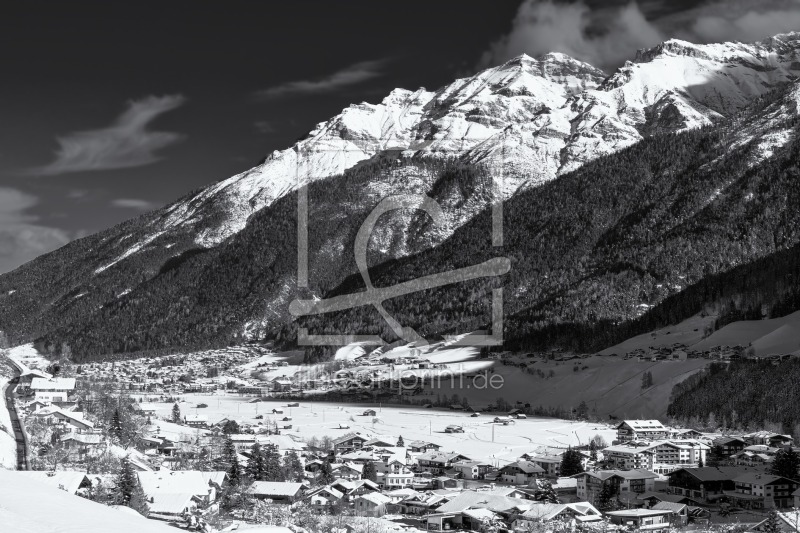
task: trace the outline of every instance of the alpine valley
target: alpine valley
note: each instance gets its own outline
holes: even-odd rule
[[[293,345],[300,325],[315,333],[393,334],[376,310],[366,307],[297,320],[287,311],[294,298],[321,298],[363,290],[352,249],[356,234],[369,213],[387,196],[431,197],[445,215],[436,223],[414,206],[381,217],[370,239],[368,259],[376,287],[389,285],[499,257],[509,258],[512,270],[498,279],[480,279],[408,295],[385,302],[388,312],[426,337],[478,330],[490,325],[491,288],[503,287],[506,339],[510,347],[525,349],[561,347],[590,352],[711,310],[720,318],[707,333],[738,317],[780,317],[800,308],[795,281],[800,273],[800,141],[797,137],[800,64],[800,33],[789,33],[754,43],[693,44],[675,39],[631,54],[631,60],[611,74],[559,53],[534,58],[524,55],[434,91],[395,89],[378,104],[357,103],[319,125],[289,149],[272,152],[256,167],[190,194],[165,207],[76,241],[0,277],[0,327],[15,344],[34,342],[51,354],[68,348],[78,360],[100,359],[116,354],[204,349],[255,340]],[[298,290],[298,193],[308,198],[308,288]],[[492,241],[492,205],[502,203],[502,245]]]

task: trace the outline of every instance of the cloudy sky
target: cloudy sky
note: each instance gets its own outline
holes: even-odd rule
[[[65,243],[167,203],[188,192],[251,167],[270,151],[289,146],[318,123],[352,102],[377,102],[394,87],[431,89],[524,52],[533,55],[554,51],[567,53],[610,72],[638,49],[674,36],[699,43],[726,40],[750,41],[800,27],[800,0],[642,0],[634,2],[608,0],[408,1],[381,5],[373,1],[224,2],[168,1],[123,3],[99,1],[41,2],[30,0],[4,6],[0,29],[0,63],[3,69],[0,108],[0,274]]]

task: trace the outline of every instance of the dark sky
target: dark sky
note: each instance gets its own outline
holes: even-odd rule
[[[0,21],[0,199],[0,273],[79,236],[99,230],[180,197],[191,190],[248,169],[273,150],[285,148],[320,122],[354,102],[379,102],[393,87],[432,89],[524,50],[533,55],[553,48],[590,59],[607,69],[619,60],[617,46],[608,46],[619,14],[630,15],[628,2],[452,1],[232,1],[76,2],[6,2]],[[620,41],[626,46],[647,45],[708,2],[644,0],[634,5],[632,38]],[[567,23],[574,14],[579,28],[566,28],[550,42],[537,38],[549,15]],[[643,20],[642,36],[636,26],[639,15]],[[796,0],[774,0],[782,5]]]

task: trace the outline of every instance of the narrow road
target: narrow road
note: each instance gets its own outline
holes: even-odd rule
[[[12,427],[17,447],[17,470],[29,470],[28,457],[28,449],[27,438],[17,412],[14,400],[13,393],[19,381],[19,369],[15,371],[15,377],[10,380],[5,390],[5,398],[6,406],[9,412]]]

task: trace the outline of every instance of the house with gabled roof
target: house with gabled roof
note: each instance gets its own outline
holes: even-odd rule
[[[547,503],[538,503],[529,507],[529,509],[513,518],[512,526],[515,530],[520,529],[526,531],[534,530],[537,524],[548,522],[555,520],[576,519],[580,519],[580,523],[599,522],[603,520],[602,513],[589,502],[577,502],[575,503],[563,503],[559,504]]]
[[[716,438],[712,442],[712,446],[716,448],[725,456],[729,457],[743,450],[748,444],[743,438],[734,436],[724,436]]]
[[[440,450],[441,446],[437,444],[420,440],[416,440],[418,441],[413,441],[407,444],[409,451],[416,453],[422,453],[432,451],[436,451]]]
[[[34,377],[31,381],[30,389],[34,391],[36,399],[47,402],[67,402],[69,395],[74,392],[76,382],[75,378],[54,378]]]
[[[658,420],[624,420],[615,427],[617,431],[617,440],[621,442],[625,442],[633,440],[664,440],[669,437],[670,431]]]
[[[498,475],[501,480],[507,483],[520,484],[527,484],[539,477],[545,476],[545,470],[533,461],[519,460],[504,466],[499,470]]]
[[[468,490],[462,492],[438,507],[435,512],[426,517],[426,529],[440,531],[459,528],[476,530],[480,527],[482,520],[477,520],[487,517],[486,513],[490,511],[493,515],[508,514],[522,514],[536,504],[528,500],[500,495],[487,491],[474,491]]]
[[[329,513],[343,501],[345,495],[340,491],[330,486],[326,486],[314,490],[308,493],[307,498],[308,503],[315,511]]]
[[[351,452],[351,451],[360,449],[364,446],[362,445],[370,439],[365,436],[358,433],[350,433],[333,440],[333,446],[335,454],[341,454]]]
[[[642,469],[632,470],[603,470],[592,472],[585,472],[572,476],[577,479],[577,499],[591,502],[596,501],[604,486],[610,486],[612,494],[616,494],[619,498],[629,502],[640,494],[653,491],[655,482],[659,476],[649,471]]]
[[[715,501],[724,496],[726,492],[735,491],[736,487],[734,479],[742,474],[755,471],[760,472],[764,471],[744,466],[736,466],[728,467],[722,466],[718,467],[681,468],[668,474],[668,486],[671,493],[687,496],[699,501],[708,502]]]
[[[665,533],[669,531],[671,527],[672,515],[672,510],[638,509],[626,509],[626,510],[606,512],[605,514],[613,524],[628,528],[657,533]]]
[[[735,489],[724,491],[724,495],[737,506],[748,509],[767,509],[792,507],[794,503],[793,493],[800,487],[800,482],[780,476],[751,471],[740,474],[733,479]]]
[[[470,458],[455,452],[430,451],[421,454],[416,458],[418,467],[422,470],[430,473],[434,475],[441,475],[452,466],[454,462],[462,460],[469,460]]]
[[[85,472],[71,471],[17,471],[16,474],[35,480],[39,482],[59,489],[73,495],[78,493],[79,489],[87,488],[91,488],[92,484],[90,479]]]
[[[354,511],[357,516],[366,516],[379,517],[386,514],[387,505],[391,503],[391,498],[379,492],[372,492],[357,496],[353,501],[353,505]]]
[[[301,483],[287,482],[254,481],[247,489],[248,494],[252,495],[255,499],[268,499],[276,503],[283,503],[290,504],[302,498],[306,487]]]

